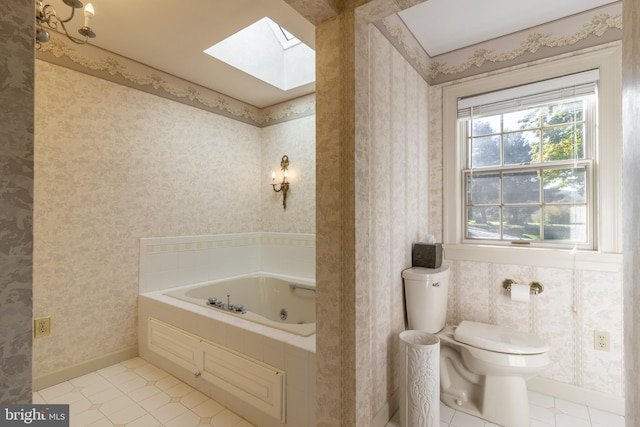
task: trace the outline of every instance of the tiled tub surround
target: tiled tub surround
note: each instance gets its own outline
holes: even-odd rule
[[[258,427],[285,426],[305,427],[315,425],[315,334],[304,337],[242,319],[205,306],[201,306],[166,295],[167,289],[203,282],[259,273],[278,276],[301,283],[313,283],[315,278],[315,236],[308,234],[280,233],[239,233],[220,235],[144,238],[140,242],[140,292],[138,304],[138,347],[140,356],[162,368],[236,412]],[[226,389],[207,381],[206,374],[196,377],[193,367],[163,356],[149,346],[149,319],[155,319],[178,329],[178,334],[190,337],[192,342],[201,340],[204,346],[218,346],[231,353],[236,352],[260,364],[284,372],[285,384],[284,421],[257,409]]]
[[[315,281],[315,234],[257,232],[214,235],[146,238],[140,239],[140,293],[148,292],[242,275],[266,272],[282,276],[288,276]]]

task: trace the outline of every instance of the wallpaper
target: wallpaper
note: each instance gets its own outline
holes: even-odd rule
[[[25,404],[31,402],[31,363],[32,341],[31,313],[32,299],[32,265],[33,231],[32,227],[33,187],[33,62],[33,24],[25,26],[24,22],[34,22],[33,2],[21,0],[14,2],[3,2],[0,6],[0,49],[3,53],[0,63],[0,160],[0,402],[7,404]]]
[[[316,153],[317,175],[323,179],[317,179],[316,216],[317,225],[316,240],[316,313],[317,319],[316,346],[316,418],[318,426],[341,426],[341,419],[351,420],[342,411],[353,411],[353,342],[352,338],[353,326],[351,316],[354,310],[350,310],[347,321],[343,318],[344,307],[356,305],[343,269],[353,267],[353,254],[350,248],[351,231],[348,227],[354,218],[346,214],[351,204],[342,201],[346,193],[352,192],[354,178],[352,168],[347,166],[354,153],[346,149],[343,134],[343,119],[348,120],[352,118],[343,112],[341,103],[342,91],[342,80],[347,74],[343,69],[342,49],[348,45],[341,35],[343,17],[339,16],[316,27],[316,80],[317,120]],[[350,389],[344,386],[347,381]]]
[[[260,192],[263,207],[261,230],[296,233],[315,233],[316,187],[315,130],[315,116],[310,116],[292,121],[273,125],[262,129],[262,152]],[[284,210],[282,203],[283,196],[281,192],[275,192],[270,184],[272,171],[276,172],[276,182],[282,182],[281,160],[284,155],[288,155],[289,163],[289,171],[288,180],[290,184],[287,199],[287,206]]]
[[[349,73],[348,48],[343,52],[318,51],[318,66],[326,71],[325,81],[319,81],[317,87],[318,140],[317,157],[318,176],[340,169],[350,172],[348,155],[355,157],[354,182],[345,179],[343,194],[332,195],[332,185],[318,179],[317,285],[318,289],[318,412],[320,425],[334,425],[336,410],[341,411],[341,421],[350,425],[375,425],[393,412],[398,364],[397,332],[403,327],[400,272],[410,266],[410,243],[430,232],[442,241],[442,127],[441,86],[429,87],[420,79],[421,88],[407,89],[416,74],[381,34],[371,30],[371,23],[393,11],[394,6],[380,0],[355,11],[355,93],[349,75],[339,79],[333,72]],[[479,266],[463,262],[449,264],[452,269],[449,322],[475,317],[542,335],[553,346],[551,367],[545,374],[547,378],[614,396],[623,396],[623,374],[619,367],[622,359],[621,273],[584,270],[531,269],[501,264],[497,261]],[[513,274],[520,281],[540,280],[548,282],[549,292],[530,303],[526,310],[514,306],[498,287],[505,274]],[[351,40],[350,12],[343,12],[337,21],[323,24],[318,32],[318,46],[333,41],[337,31],[346,44]],[[412,163],[416,154],[406,143],[419,131],[428,132],[421,148],[430,161],[424,165]],[[611,331],[612,352],[594,352],[592,332],[594,328]],[[355,118],[355,147],[351,147],[351,128],[332,113]],[[426,174],[418,188],[412,186],[410,176]],[[406,213],[423,209],[422,220],[414,221]],[[355,211],[351,217],[349,191],[355,192]],[[421,91],[429,99],[417,101],[412,91]],[[569,345],[551,336],[557,330]],[[350,241],[351,225],[355,225],[353,247]],[[351,117],[349,106],[354,99],[356,105]],[[416,125],[415,117],[425,122]],[[352,283],[351,268],[356,271]],[[335,384],[341,384],[338,395]]]
[[[362,404],[369,406],[369,413],[360,415],[372,419],[399,385],[399,345],[397,337],[404,328],[403,286],[400,272],[411,265],[411,243],[422,241],[428,232],[428,195],[426,191],[428,181],[427,146],[427,84],[382,35],[375,27],[369,26],[369,111],[370,117],[368,133],[356,138],[356,175],[359,180],[356,195],[356,256],[358,260],[356,281],[357,293],[369,307],[363,319],[372,333],[362,335],[356,346],[370,361],[370,367],[359,376],[359,381],[368,380],[369,386],[363,387]]]
[[[52,336],[34,341],[34,377],[45,375],[136,344],[136,305],[138,290],[139,238],[181,236],[262,231],[262,212],[283,213],[280,204],[262,206],[262,194],[270,194],[270,172],[262,171],[262,150],[268,148],[280,154],[283,150],[278,145],[304,140],[306,145],[290,153],[295,167],[306,167],[310,157],[304,150],[314,152],[313,118],[305,118],[301,126],[295,119],[269,131],[269,141],[263,145],[263,129],[42,61],[36,61],[35,200],[34,315],[52,315]],[[306,191],[313,191],[306,175],[295,184],[288,212],[292,221],[275,224],[272,231],[315,230],[314,218],[301,218],[309,209],[296,203],[309,198]]]
[[[637,301],[640,297],[640,224],[636,215],[640,207],[640,167],[640,141],[638,137],[640,125],[637,119],[640,115],[640,108],[637,101],[640,97],[640,28],[637,24],[640,19],[640,3],[634,0],[623,0],[625,32],[622,45],[623,53],[623,152],[625,153],[623,163],[623,200],[626,208],[623,213],[624,245],[625,266],[624,273],[624,297],[625,344],[627,350],[625,354],[626,390],[626,415],[627,425],[632,425],[640,420],[640,359],[638,355],[640,348],[640,305]]]

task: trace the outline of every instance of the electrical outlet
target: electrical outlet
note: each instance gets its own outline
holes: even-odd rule
[[[48,336],[51,334],[51,316],[46,317],[34,318],[34,337],[37,338]]]
[[[594,347],[596,350],[610,352],[610,336],[608,332],[602,331],[594,331]]]

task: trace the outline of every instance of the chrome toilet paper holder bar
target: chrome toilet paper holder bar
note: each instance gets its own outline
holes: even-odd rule
[[[544,290],[544,285],[541,283],[537,281],[533,281],[529,283],[530,293],[533,295],[537,295],[543,292]],[[511,285],[516,284],[516,282],[512,279],[507,278],[503,280],[502,285],[504,289],[508,292],[512,291],[511,290]]]

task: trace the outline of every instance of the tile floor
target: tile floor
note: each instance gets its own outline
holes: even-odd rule
[[[70,404],[70,427],[130,427],[191,427],[204,426],[227,427],[249,427],[254,426],[238,415],[162,370],[140,358],[134,358],[33,393],[33,403]],[[542,394],[530,392],[531,427],[624,427],[624,417]],[[447,407],[441,404],[441,427],[500,427],[494,424]],[[400,427],[397,413],[385,427]]]
[[[171,375],[140,358],[134,358],[33,393],[33,403],[70,404],[70,427],[104,427],[125,426],[130,427],[189,427],[204,426],[227,427],[249,427],[254,426],[231,411]]]
[[[625,427],[624,417],[585,406],[550,396],[529,391],[529,401],[531,422],[529,427]],[[498,425],[450,408],[440,403],[440,415],[441,427],[499,427]],[[399,427],[400,423],[398,413],[387,423],[386,427]]]

